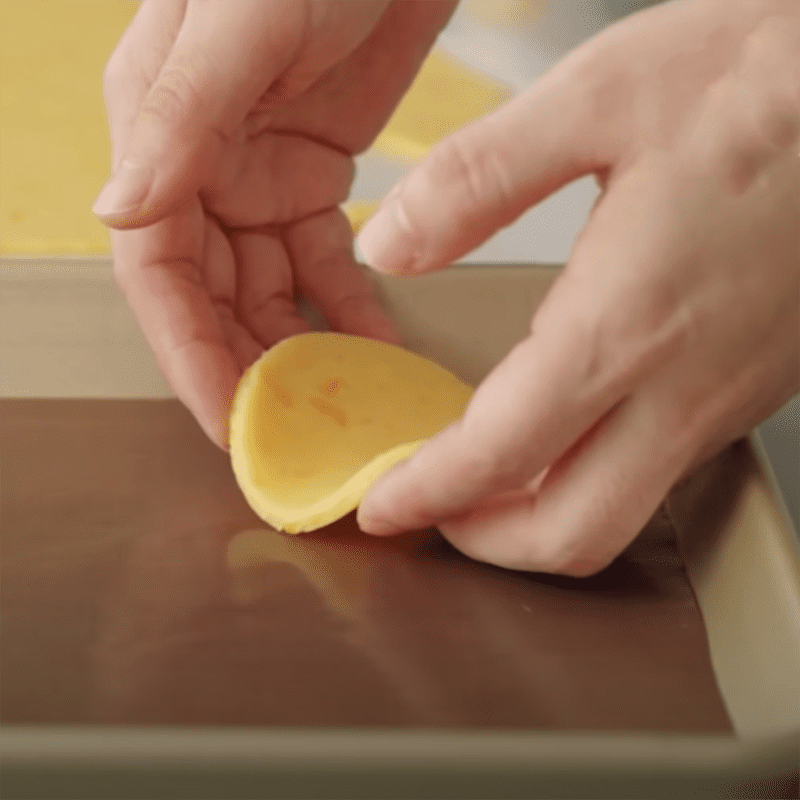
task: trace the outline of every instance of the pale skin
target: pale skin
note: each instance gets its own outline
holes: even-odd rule
[[[638,534],[675,482],[780,407],[800,386],[800,5],[792,0],[677,0],[624,20],[588,41],[506,106],[445,139],[396,187],[360,235],[360,246],[372,268],[407,276],[445,267],[558,188],[581,175],[594,174],[603,190],[564,268],[531,322],[531,332],[478,388],[465,416],[384,476],[364,498],[357,519],[367,533],[389,535],[434,524],[464,554],[501,566],[582,576],[603,569]],[[292,301],[294,286],[314,302],[335,329],[394,341],[397,336],[353,261],[349,231],[336,205],[345,199],[352,174],[351,155],[369,146],[452,11],[452,3],[198,2],[156,0],[145,6],[111,60],[106,86],[116,168],[128,162],[127,187],[110,186],[95,210],[112,228],[116,274],[168,379],[211,438],[223,447],[230,399],[241,372],[266,346],[306,328]]]

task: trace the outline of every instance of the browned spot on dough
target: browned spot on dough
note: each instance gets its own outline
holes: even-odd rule
[[[321,413],[330,417],[342,427],[347,427],[347,418],[345,412],[341,409],[329,403],[323,399],[311,396],[310,401],[314,408]]]
[[[341,388],[347,388],[348,386],[347,382],[342,377],[334,377],[324,383],[319,387],[321,392],[322,393],[330,397],[335,396]]]
[[[286,408],[292,408],[294,405],[294,399],[290,391],[284,385],[277,383],[273,383],[271,388],[276,399]]]

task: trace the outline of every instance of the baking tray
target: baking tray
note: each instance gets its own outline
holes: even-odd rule
[[[160,705],[126,707],[108,675],[141,674],[151,639],[136,637],[122,624],[102,648],[93,637],[96,613],[164,625],[146,586],[115,577],[148,575],[149,590],[212,587],[213,569],[192,573],[185,565],[216,563],[223,548],[198,558],[196,546],[245,527],[258,527],[232,488],[225,458],[204,440],[172,397],[116,289],[107,260],[5,260],[0,273],[4,540],[2,777],[4,797],[654,797],[654,796],[798,796],[800,573],[797,546],[757,437],[736,443],[672,494],[638,541],[600,577],[583,582],[526,575],[470,564],[427,531],[390,542],[359,537],[351,518],[330,535],[302,540],[327,565],[345,541],[356,561],[367,557],[389,568],[374,581],[367,618],[387,620],[385,631],[407,627],[414,635],[388,648],[384,641],[376,655],[406,666],[394,675],[401,696],[404,686],[417,703],[394,707],[355,668],[344,666],[337,684],[354,698],[361,692],[371,702],[330,704],[331,690],[304,706],[301,695],[261,725],[241,703],[237,715],[200,702],[206,713],[194,718],[162,692]],[[375,279],[409,346],[476,383],[526,331],[532,312],[556,274],[557,266],[468,266],[412,280]],[[304,607],[300,592],[311,562],[285,552],[270,561],[270,585],[283,587],[277,599]],[[135,498],[135,487],[145,485],[156,451],[163,470],[156,485],[192,498],[192,513],[173,514],[165,501],[147,509]],[[118,698],[102,714],[87,712],[74,677],[105,664],[105,694]],[[315,586],[337,616],[364,614],[363,590],[329,594],[349,573]],[[616,632],[616,647],[569,660],[593,628]],[[91,669],[79,659],[71,664],[58,643],[85,634],[93,642]],[[115,551],[123,570],[94,577],[104,588],[93,595],[86,568]],[[147,515],[172,527],[141,547],[126,550]],[[170,641],[174,657],[198,629],[179,622],[160,641]],[[80,464],[107,464],[106,486],[91,491]],[[650,628],[664,633],[658,659],[634,643]],[[41,577],[55,563],[78,587],[60,591]],[[72,519],[86,530],[86,509],[92,507],[94,539],[68,537]],[[475,659],[449,665],[444,655],[472,642]],[[306,631],[305,645],[323,634],[296,610],[295,627]],[[341,641],[319,638],[319,657],[335,660]],[[411,646],[420,629],[459,637]],[[280,659],[272,658],[271,685],[303,686],[282,676]],[[261,593],[256,617],[287,616],[287,607],[268,609]],[[239,633],[233,644],[264,640],[265,629]],[[241,576],[236,591],[253,599],[253,576]],[[172,567],[164,567],[164,542],[172,536]],[[420,671],[421,652],[442,656]],[[57,458],[75,452],[74,469],[65,469]],[[389,596],[395,604],[381,615],[374,608]],[[492,701],[482,707],[469,699],[482,692]],[[430,586],[449,593],[440,603]]]

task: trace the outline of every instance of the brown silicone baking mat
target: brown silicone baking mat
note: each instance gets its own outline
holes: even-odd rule
[[[732,733],[710,662],[705,629],[668,520],[659,514],[621,558],[597,577],[578,580],[506,571],[468,561],[431,530],[385,540],[361,535],[352,515],[320,532],[290,537],[270,531],[247,507],[233,479],[227,456],[208,442],[183,407],[175,400],[117,400],[7,399],[2,401],[2,722],[43,725],[114,724],[361,727]]]

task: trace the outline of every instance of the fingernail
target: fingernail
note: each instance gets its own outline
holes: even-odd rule
[[[153,172],[151,168],[141,166],[124,159],[100,193],[93,207],[93,212],[101,218],[114,217],[130,214],[138,209],[146,198],[152,182]]]
[[[363,227],[358,237],[358,244],[369,266],[379,271],[392,274],[412,271],[414,265],[419,259],[419,249],[407,217],[398,198],[390,196],[386,203]]]

